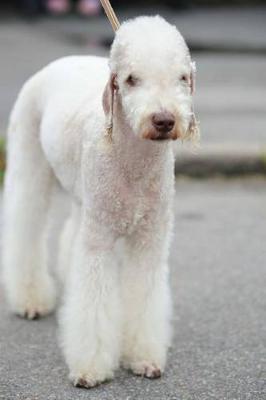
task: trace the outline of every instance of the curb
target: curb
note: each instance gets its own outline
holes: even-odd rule
[[[266,47],[262,45],[253,44],[245,44],[243,45],[239,43],[222,43],[224,44],[213,42],[199,42],[192,40],[187,40],[188,48],[193,52],[198,53],[231,54],[256,55],[260,56],[265,57],[266,53]]]
[[[212,42],[214,43],[208,42],[210,43],[199,42],[187,39],[187,44],[191,52],[196,54],[199,53],[224,54],[230,54],[251,55],[255,55],[259,56],[264,57],[266,56],[266,47],[257,45],[242,45],[237,43],[227,44],[223,44]],[[109,49],[114,39],[109,35],[105,35],[99,40],[99,44],[105,48]]]
[[[240,177],[256,175],[266,176],[266,143],[265,146],[254,148],[247,147],[241,148],[227,145],[203,146],[196,152],[191,150],[178,149],[176,152],[175,169],[175,176],[178,177],[185,176],[195,178],[206,178],[218,176],[231,177]],[[4,142],[3,139],[0,143],[0,185],[2,185],[5,168],[5,157]]]
[[[255,148],[236,148],[236,146],[229,146],[219,145],[202,147],[196,154],[191,152],[182,152],[176,156],[175,169],[176,176],[185,176],[198,178],[202,178],[216,176],[225,176],[229,177],[253,175],[266,175],[266,143],[265,147]]]

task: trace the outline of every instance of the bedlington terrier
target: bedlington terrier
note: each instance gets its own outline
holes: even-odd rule
[[[65,287],[63,304],[60,314],[60,341],[73,385],[89,388],[112,378],[120,363],[135,374],[151,378],[158,378],[164,370],[171,333],[170,325],[171,307],[168,280],[168,253],[173,222],[174,170],[173,140],[180,138],[194,139],[197,134],[192,107],[193,67],[187,45],[178,30],[160,17],[140,17],[123,23],[117,32],[111,50],[110,59],[90,56],[74,56],[55,61],[32,77],[23,87],[12,112],[9,129],[8,162],[4,193],[4,231],[3,246],[4,280],[8,301],[13,312],[30,319],[45,315],[54,310],[56,299],[55,283],[47,268],[45,230],[50,201],[56,185],[60,184],[71,197],[72,210],[62,234],[60,260],[64,262]],[[117,252],[123,255],[123,263],[117,261]]]

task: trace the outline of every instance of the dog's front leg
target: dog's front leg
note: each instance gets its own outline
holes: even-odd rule
[[[170,220],[165,223],[159,221],[152,221],[131,237],[128,243],[128,247],[126,263],[123,267],[122,276],[122,303],[124,307],[123,352],[123,364],[127,369],[131,369],[135,374],[151,378],[159,378],[165,367],[167,351],[170,340],[170,320],[171,308],[170,293],[168,281],[168,268],[167,261],[169,240]]]
[[[61,333],[63,349],[70,372],[70,378],[75,386],[89,388],[112,378],[115,370],[119,363],[120,341],[120,307],[118,295],[117,268],[112,250],[113,240],[104,228],[90,222],[82,221],[80,230],[75,244],[73,262],[66,284],[65,302],[62,309],[61,318]]]

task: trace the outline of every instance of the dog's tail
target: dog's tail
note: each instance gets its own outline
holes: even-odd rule
[[[39,115],[39,99],[35,97],[38,91],[37,89],[40,85],[41,71],[32,77],[25,83],[20,91],[12,110],[10,116],[8,130],[7,134],[8,138],[8,150],[13,144],[13,139],[15,141],[19,139],[17,135],[21,136],[21,130],[25,130],[28,132],[33,130],[38,131]]]

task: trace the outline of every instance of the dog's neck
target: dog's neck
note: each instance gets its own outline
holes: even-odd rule
[[[143,178],[148,179],[149,175],[151,177],[157,176],[165,172],[165,167],[169,168],[169,166],[173,168],[173,154],[172,147],[170,142],[156,142],[138,137],[136,135],[132,130],[120,111],[114,114],[113,121],[113,129],[112,144],[114,153],[119,166],[129,180],[134,180]]]

